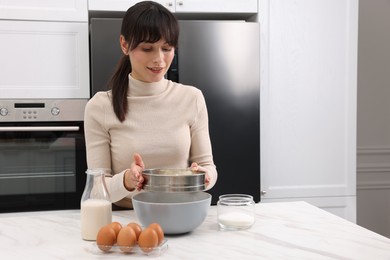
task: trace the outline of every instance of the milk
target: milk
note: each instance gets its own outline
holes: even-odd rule
[[[81,202],[81,235],[84,240],[96,240],[97,234],[100,228],[112,222],[112,209],[111,204],[108,200],[94,199],[88,199],[88,200]]]

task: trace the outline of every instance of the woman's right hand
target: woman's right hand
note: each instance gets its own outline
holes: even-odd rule
[[[133,191],[134,189],[141,190],[143,187],[144,177],[143,179],[142,173],[145,168],[145,166],[141,156],[137,153],[135,153],[133,157],[133,162],[131,163],[131,167],[125,171],[124,182],[125,186],[129,191]]]

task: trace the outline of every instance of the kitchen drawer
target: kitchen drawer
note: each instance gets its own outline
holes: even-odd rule
[[[133,0],[88,0],[88,10],[91,11],[118,11],[122,12],[126,11],[129,7],[141,1]],[[173,10],[169,8],[171,11]]]
[[[167,8],[172,12],[179,13],[253,13],[251,14],[257,13],[258,9],[258,4],[257,0],[186,0],[157,0],[154,2],[159,2]],[[89,10],[92,11],[125,11],[131,6],[140,1],[134,0],[88,0]]]
[[[175,12],[178,13],[253,13],[253,14],[258,12],[257,0],[211,0],[213,1],[207,0],[176,0],[175,5]]]
[[[19,20],[31,20],[54,21],[69,21],[88,22],[88,0],[0,0],[0,19]]]

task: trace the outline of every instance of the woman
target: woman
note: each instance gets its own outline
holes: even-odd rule
[[[142,189],[143,183],[142,171],[146,168],[185,168],[190,167],[194,171],[206,171],[206,189],[211,189],[217,181],[217,172],[213,160],[208,127],[208,116],[205,101],[201,91],[194,87],[179,84],[163,78],[173,60],[178,41],[179,28],[177,20],[169,11],[160,4],[150,1],[145,1],[137,4],[128,9],[123,19],[120,38],[120,46],[124,54],[116,70],[109,83],[111,90],[107,92],[98,92],[87,104],[85,114],[85,134],[87,150],[87,160],[88,168],[108,168],[112,170],[112,174],[106,178],[108,188],[112,202],[121,207],[131,208],[131,197]]]

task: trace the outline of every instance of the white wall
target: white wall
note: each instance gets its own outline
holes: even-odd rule
[[[390,0],[359,0],[359,36],[358,59],[358,89],[357,112],[357,224],[390,238]]]

